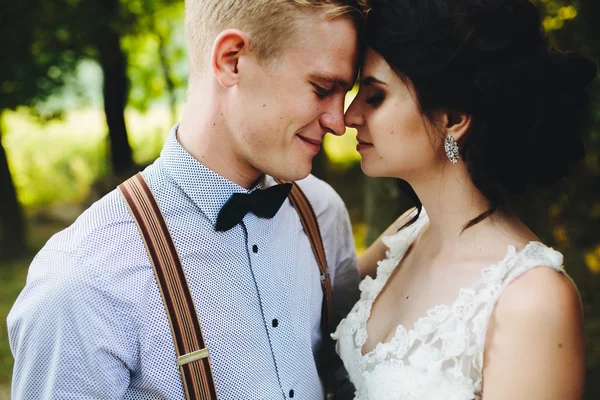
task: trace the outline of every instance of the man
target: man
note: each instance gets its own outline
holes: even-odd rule
[[[328,185],[309,175],[313,157],[317,154],[326,131],[341,136],[345,129],[343,117],[344,98],[355,79],[357,60],[357,30],[361,16],[348,0],[187,0],[185,28],[189,55],[189,95],[180,124],[174,127],[158,160],[143,172],[166,221],[183,266],[210,354],[219,399],[322,399],[324,394],[316,363],[321,341],[320,322],[323,297],[316,262],[295,210],[287,200],[271,220],[247,213],[237,225],[223,231],[214,229],[222,207],[233,193],[249,193],[274,185],[273,177],[299,183],[315,210],[321,230],[334,292],[334,310],[340,319],[357,298],[358,272],[348,215],[342,201]],[[120,192],[114,191],[89,208],[72,226],[52,237],[31,264],[27,284],[8,316],[10,342],[15,360],[12,393],[14,399],[50,398],[55,399],[182,399],[184,395],[169,324],[145,246]]]

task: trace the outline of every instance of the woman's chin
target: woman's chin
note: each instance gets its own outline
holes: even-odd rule
[[[404,179],[399,177],[401,174],[397,173],[397,171],[391,170],[389,168],[385,168],[386,166],[379,163],[368,162],[363,158],[361,162],[361,169],[364,174],[369,177],[374,178],[385,178]]]
[[[382,176],[372,164],[365,160],[363,156],[361,163],[361,169],[364,174],[368,176],[373,178],[382,177]]]

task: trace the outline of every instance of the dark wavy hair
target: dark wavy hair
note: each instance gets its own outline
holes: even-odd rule
[[[595,63],[578,54],[563,52],[550,48],[536,8],[529,0],[372,0],[366,21],[365,44],[381,55],[404,81],[408,80],[414,89],[423,116],[431,118],[434,111],[443,110],[465,113],[471,116],[471,130],[461,142],[461,156],[475,185],[491,203],[490,209],[467,223],[466,229],[486,218],[499,208],[505,206],[507,194],[519,193],[540,185],[551,185],[561,180],[571,166],[584,156],[583,143],[577,135],[588,107],[586,88],[597,74]],[[422,205],[410,185],[401,181],[401,186],[421,211]]]

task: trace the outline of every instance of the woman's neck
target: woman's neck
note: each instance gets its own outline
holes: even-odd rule
[[[472,181],[464,164],[460,162],[456,164],[448,164],[441,166],[439,170],[427,176],[423,176],[409,181],[422,203],[429,217],[429,226],[425,234],[427,241],[439,251],[462,244],[467,243],[475,237],[478,229],[469,229],[463,232],[465,225],[470,221],[486,211],[491,207],[491,203],[477,188]],[[489,223],[492,218],[488,218],[484,224]]]

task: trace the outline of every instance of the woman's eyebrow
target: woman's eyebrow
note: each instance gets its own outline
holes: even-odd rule
[[[386,83],[372,76],[367,76],[361,80],[361,84],[365,86],[368,86],[374,84],[386,85]]]

